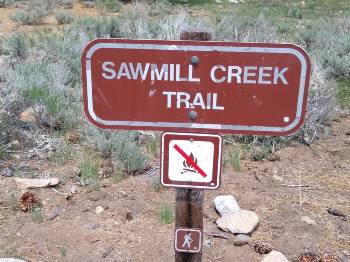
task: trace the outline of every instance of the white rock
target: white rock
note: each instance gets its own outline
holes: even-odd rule
[[[58,184],[60,179],[56,178],[37,179],[13,178],[15,179],[15,180],[16,185],[22,189],[37,188],[42,188],[50,186],[54,186]]]
[[[95,210],[96,215],[97,214],[101,214],[100,213],[104,212],[104,208],[100,206],[97,206]]]
[[[27,262],[25,260],[12,258],[0,258],[0,262]]]
[[[255,212],[247,210],[240,210],[239,212],[233,213],[226,213],[218,220],[216,222],[219,228],[225,231],[237,234],[241,233],[242,234],[248,234],[252,232],[256,227],[259,223],[259,218]]]
[[[317,225],[317,223],[312,219],[307,216],[302,216],[301,219],[302,221],[310,225]]]
[[[235,198],[231,195],[224,195],[220,196],[217,196],[214,200],[215,207],[219,214],[222,216],[226,213],[235,213],[240,211],[241,210]]]
[[[281,253],[276,251],[272,251],[267,255],[265,256],[261,262],[288,262],[288,259]]]

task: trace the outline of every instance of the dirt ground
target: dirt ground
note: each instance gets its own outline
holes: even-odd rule
[[[322,139],[315,142],[310,146],[295,142],[277,151],[274,158],[257,162],[243,160],[242,171],[236,172],[228,168],[223,168],[221,186],[218,190],[205,192],[205,201],[203,261],[261,261],[263,255],[258,254],[248,245],[238,247],[233,245],[232,240],[212,237],[208,233],[220,232],[215,223],[219,217],[214,208],[213,199],[218,195],[233,194],[241,207],[256,212],[260,219],[260,224],[250,237],[273,245],[274,249],[281,252],[291,261],[295,260],[302,251],[308,249],[322,256],[326,253],[339,254],[345,259],[350,259],[350,224],[348,218],[350,214],[350,115],[332,121],[329,134]],[[14,165],[30,172],[41,174],[50,172],[61,179],[61,183],[57,187],[32,190],[42,201],[44,214],[42,223],[34,221],[30,212],[23,212],[10,207],[14,204],[10,193],[19,190],[12,177],[0,177],[0,257],[19,257],[33,261],[174,261],[174,250],[173,245],[174,223],[164,225],[159,218],[159,208],[163,201],[174,206],[175,194],[174,189],[155,191],[153,184],[160,177],[157,171],[125,179],[119,183],[104,187],[97,191],[90,188],[78,187],[78,193],[67,200],[65,195],[59,193],[69,193],[71,187],[76,185],[74,170],[77,164],[73,161],[63,166],[57,166],[45,159],[36,158],[26,159],[23,155],[0,164],[0,170],[10,165]],[[7,18],[15,9],[2,8],[0,12],[0,38],[16,30],[32,30],[28,25],[19,27]],[[330,207],[336,208],[346,214],[346,218],[331,215],[326,211]],[[304,215],[316,221],[316,225],[310,225],[301,220]],[[60,211],[58,216],[51,220],[49,218],[57,207]],[[52,26],[54,17],[49,16],[44,26]],[[105,211],[97,215],[95,209],[98,205],[104,207]],[[83,12],[78,5],[76,13]]]
[[[281,251],[292,261],[302,250],[309,249],[321,255],[327,253],[349,255],[350,247],[350,225],[347,219],[331,215],[327,212],[327,208],[334,207],[346,214],[350,214],[350,136],[345,134],[350,131],[350,116],[332,122],[331,131],[328,137],[315,142],[311,147],[295,142],[276,152],[279,160],[258,162],[244,161],[241,173],[224,168],[222,175],[222,187],[218,190],[205,192],[204,242],[210,241],[213,245],[205,245],[203,249],[203,261],[260,261],[263,257],[255,252],[249,246],[237,247],[229,240],[206,236],[207,233],[219,232],[214,222],[219,218],[214,209],[213,200],[216,195],[231,194],[235,196],[242,208],[255,211],[262,220],[251,238],[272,244],[275,250]],[[173,241],[174,223],[167,225],[162,224],[159,219],[159,207],[162,202],[174,203],[174,190],[155,192],[151,182],[158,178],[158,172],[152,172],[147,174],[128,178],[119,183],[96,191],[80,187],[70,200],[48,188],[33,191],[42,200],[45,213],[43,222],[34,222],[30,213],[0,208],[0,257],[15,255],[34,261],[174,261]],[[69,166],[55,167],[46,160],[15,161],[17,165],[28,166],[38,173],[51,172],[61,177],[72,173],[73,168]],[[10,206],[9,191],[17,189],[12,178],[2,177],[0,181],[0,203],[2,207]],[[64,183],[54,188],[60,192],[68,192],[75,180],[67,179]],[[57,205],[62,209],[58,217],[51,221],[47,219]],[[309,225],[301,220],[301,216],[307,216],[316,221],[317,225]],[[97,205],[104,207],[105,211],[98,215],[94,212]],[[299,179],[301,184],[308,187],[291,187],[287,185],[299,185]],[[127,220],[128,212],[132,213],[133,219]],[[111,251],[104,259],[105,251]]]

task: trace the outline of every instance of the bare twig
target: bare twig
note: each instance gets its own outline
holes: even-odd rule
[[[61,192],[53,188],[52,189],[53,191],[59,194],[64,195],[69,197],[72,195],[67,193]]]
[[[207,236],[213,236],[211,237],[222,238],[227,240],[231,239],[222,233],[218,233],[214,232],[212,233],[206,233]]]
[[[281,186],[292,187],[309,187],[309,185],[294,184],[281,184]]]

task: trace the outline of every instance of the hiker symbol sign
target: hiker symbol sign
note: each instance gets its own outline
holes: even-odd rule
[[[162,153],[161,180],[163,185],[167,186],[187,188],[192,188],[215,189],[219,187],[221,152],[221,137],[218,135],[194,134],[190,133],[171,133],[169,132],[162,135]]]

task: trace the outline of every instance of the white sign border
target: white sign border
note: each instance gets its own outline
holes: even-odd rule
[[[202,245],[203,237],[202,230],[198,229],[188,228],[176,228],[175,233],[175,237],[174,246],[175,250],[179,252],[190,253],[198,253],[202,252]],[[194,232],[199,232],[200,236],[199,246],[198,251],[183,249],[178,249],[177,246],[177,232],[181,230],[184,230]]]
[[[291,130],[298,125],[301,120],[303,103],[305,90],[307,67],[307,62],[303,54],[299,51],[295,49],[287,47],[260,47],[248,46],[244,47],[240,46],[206,46],[184,45],[176,45],[136,43],[115,42],[113,43],[97,43],[93,45],[87,50],[85,58],[86,64],[86,76],[87,90],[88,112],[92,119],[98,123],[106,126],[110,126],[151,127],[183,128],[194,129],[204,129],[237,131],[274,132],[276,133],[287,132]],[[301,63],[301,71],[296,115],[293,122],[288,125],[283,127],[269,126],[256,126],[211,124],[185,123],[161,122],[127,121],[119,121],[105,120],[98,117],[94,111],[93,105],[92,90],[93,88],[92,83],[91,60],[94,53],[98,50],[103,48],[112,49],[125,49],[148,50],[164,50],[189,51],[210,52],[214,51],[225,52],[258,53],[268,53],[291,54],[297,57]]]
[[[169,132],[165,132],[162,134],[161,141],[162,141],[161,148],[161,184],[166,187],[181,188],[188,188],[209,189],[214,190],[218,188],[219,188],[220,184],[221,164],[222,154],[222,138],[220,135],[210,134],[188,133]],[[163,179],[164,179],[164,148],[165,150],[164,137],[166,135],[170,135],[189,136],[208,137],[212,137],[219,138],[219,146],[218,159],[217,178],[215,187],[206,186],[186,185],[166,184]]]

